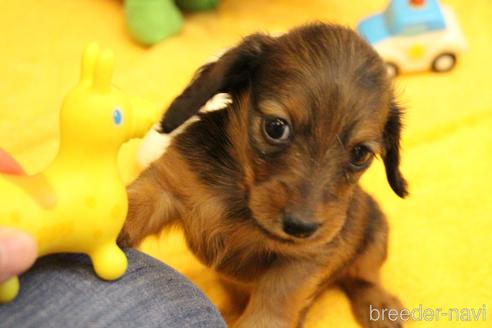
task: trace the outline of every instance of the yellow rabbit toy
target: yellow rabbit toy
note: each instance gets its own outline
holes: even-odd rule
[[[143,99],[129,97],[111,85],[115,57],[110,50],[100,51],[97,45],[92,44],[85,51],[83,56],[80,83],[65,97],[60,114],[60,144],[58,154],[50,165],[43,171],[31,176],[0,174],[0,226],[17,228],[31,234],[38,244],[38,257],[57,252],[79,252],[88,254],[92,260],[95,272],[100,277],[107,280],[117,279],[125,272],[127,265],[126,257],[116,244],[116,238],[124,223],[128,205],[127,194],[117,166],[117,154],[121,145],[129,139],[143,136],[159,118],[161,113],[151,104]],[[18,277],[14,277],[0,285],[0,302],[7,302],[15,298],[19,289]]]

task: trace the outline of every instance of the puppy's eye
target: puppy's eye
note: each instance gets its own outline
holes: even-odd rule
[[[262,127],[263,132],[267,140],[268,141],[275,144],[284,143],[288,141],[291,134],[291,130],[289,124],[283,119],[276,117],[271,118],[266,118],[263,120]]]
[[[353,148],[352,148],[350,160],[351,167],[355,170],[358,170],[366,168],[370,163],[374,155],[368,147],[363,145],[358,145]]]

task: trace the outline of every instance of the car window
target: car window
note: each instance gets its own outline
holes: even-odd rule
[[[412,24],[414,25],[409,25],[402,27],[400,33],[404,35],[412,35],[421,34],[430,30],[426,24]]]

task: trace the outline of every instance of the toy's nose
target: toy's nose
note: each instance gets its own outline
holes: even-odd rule
[[[159,108],[150,102],[142,98],[132,97],[131,102],[133,114],[133,122],[131,134],[131,138],[137,138],[142,137],[149,131],[152,126],[160,120],[161,116],[161,112]]]
[[[289,214],[285,214],[283,218],[283,231],[288,234],[295,237],[302,238],[306,238],[310,236],[319,228],[320,224],[309,220],[303,220],[293,215]]]

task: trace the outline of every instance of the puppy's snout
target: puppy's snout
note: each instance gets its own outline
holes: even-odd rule
[[[320,224],[315,222],[307,221],[301,219],[293,215],[287,214],[283,218],[283,231],[288,234],[295,237],[302,238],[306,238],[310,236],[319,228]]]

